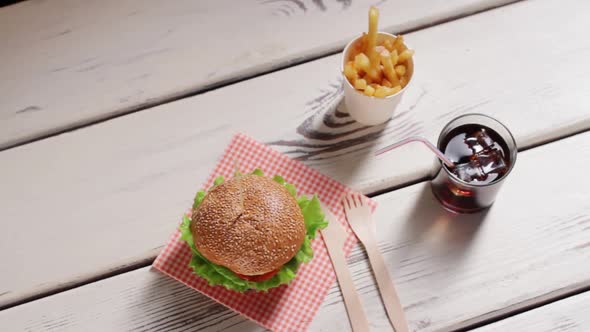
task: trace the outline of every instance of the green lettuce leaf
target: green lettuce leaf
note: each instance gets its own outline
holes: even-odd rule
[[[200,191],[196,194],[192,208],[195,209],[200,205],[202,201],[205,197],[206,196],[206,192],[204,191]]]
[[[195,246],[190,227],[190,218],[185,215],[179,229],[181,232],[181,240],[185,241],[189,246],[193,255],[189,265],[196,274],[207,280],[210,285],[219,285],[231,290],[239,292],[244,292],[251,289],[259,291],[265,291],[283,284],[289,284],[295,277],[299,266],[303,263],[308,263],[313,257],[313,250],[311,247],[311,240],[315,238],[317,231],[326,227],[329,223],[325,220],[318,197],[314,195],[311,199],[305,196],[297,197],[296,188],[292,185],[288,183],[280,176],[275,176],[273,180],[283,185],[296,199],[302,211],[306,228],[306,235],[303,243],[300,249],[293,258],[280,269],[278,273],[271,278],[267,280],[259,282],[248,281],[240,278],[232,271],[225,267],[213,263],[209,261],[199,253]],[[193,209],[197,209],[206,195],[206,191],[199,191],[194,198]],[[215,181],[214,186],[221,184],[224,180],[223,177],[218,177]],[[257,169],[250,174],[264,176],[261,170]]]
[[[216,186],[223,183],[224,181],[224,177],[222,176],[218,176],[214,181],[214,186]]]
[[[264,176],[263,172],[261,172],[263,171],[259,169],[255,169],[252,173],[253,175]]]

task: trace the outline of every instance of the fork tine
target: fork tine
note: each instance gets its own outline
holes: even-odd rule
[[[353,197],[354,201],[355,201],[355,205],[358,207],[361,207],[362,206],[359,195],[358,193],[355,193]]]
[[[351,210],[350,209],[350,204],[348,200],[348,196],[344,196],[342,199],[342,204],[344,207],[345,211]]]
[[[365,201],[364,197],[361,193],[357,193],[358,204],[360,204],[357,206],[361,207],[364,206],[366,202]]]
[[[356,207],[356,200],[354,198],[354,193],[350,193],[347,198],[351,207],[352,208]]]
[[[350,196],[350,198],[352,201],[355,207],[359,207],[360,205],[357,197],[357,193],[352,193]]]

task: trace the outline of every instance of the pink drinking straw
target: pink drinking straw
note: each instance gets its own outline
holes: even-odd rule
[[[454,168],[454,163],[450,160],[439,150],[431,143],[427,140],[423,138],[418,136],[413,136],[415,137],[410,137],[400,141],[387,146],[376,151],[375,155],[378,156],[382,154],[395,149],[403,145],[413,142],[420,142],[424,144],[443,162],[450,168]]]

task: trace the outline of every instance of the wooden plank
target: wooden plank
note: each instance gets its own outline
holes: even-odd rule
[[[424,182],[376,197],[379,206],[376,212],[379,245],[394,279],[413,331],[449,331],[499,316],[589,286],[590,274],[587,263],[590,259],[590,203],[588,199],[589,177],[581,176],[574,171],[560,172],[548,159],[558,156],[560,165],[590,164],[590,132],[536,148],[522,153],[513,172],[502,187],[495,205],[487,212],[471,215],[452,215],[441,208],[431,193],[429,183]],[[183,285],[147,267],[11,308],[0,312],[0,331],[35,331],[53,328],[63,331],[86,329],[101,331],[195,331],[251,331],[260,330],[255,325]],[[349,258],[349,265],[374,331],[390,330],[364,253],[357,246]],[[349,327],[340,292],[335,283],[311,326],[309,331],[347,331]]]
[[[33,139],[192,93],[221,83],[246,77],[332,52],[342,48],[347,41],[367,28],[367,8],[375,1],[327,0],[251,0],[247,1],[217,0],[202,1],[112,0],[99,1],[56,0],[52,1],[28,1],[0,10],[0,77],[4,77],[0,84],[0,149]],[[516,0],[492,0],[410,1],[395,0],[380,3],[383,30],[395,32],[407,30],[508,3]]]
[[[513,130],[520,147],[528,146],[590,128],[589,85],[585,82],[590,73],[587,63],[590,40],[580,33],[588,26],[588,19],[571,16],[572,9],[590,11],[590,1],[576,0],[559,2],[541,0],[520,3],[411,34],[406,38],[418,51],[416,76],[394,120],[384,126],[364,128],[352,122],[335,108],[339,95],[338,56],[329,57],[200,95],[0,153],[0,203],[0,222],[5,235],[0,242],[0,259],[6,268],[20,273],[0,275],[0,295],[0,305],[81,282],[154,256],[204,180],[233,133],[240,130],[357,189],[372,192],[425,178],[433,162],[430,152],[417,146],[408,146],[381,158],[372,158],[372,151],[388,143],[417,133],[434,140],[446,122],[460,113],[477,112],[491,114],[507,124]],[[550,52],[560,69],[551,71],[546,60],[540,57],[555,40],[561,40]],[[520,55],[511,61],[498,61],[500,44]],[[35,233],[23,226],[41,210],[45,222],[35,223]],[[38,248],[29,244],[48,242],[43,251],[55,260],[37,260]],[[548,16],[568,24],[553,26],[536,18]],[[442,50],[439,40],[448,40]],[[38,265],[24,263],[35,259]]]
[[[586,292],[541,307],[497,322],[474,330],[474,332],[502,331],[543,332],[583,332],[590,331],[590,315],[587,314],[590,307],[590,292]]]

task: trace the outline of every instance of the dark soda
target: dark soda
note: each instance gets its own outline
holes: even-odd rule
[[[451,168],[439,163],[432,181],[432,188],[435,195],[444,207],[455,212],[466,213],[475,212],[487,207],[493,203],[498,187],[493,185],[505,176],[511,167],[511,152],[505,140],[494,130],[486,126],[478,124],[463,124],[451,130],[439,140],[439,149],[454,163],[455,167]]]

